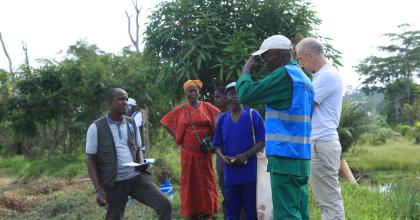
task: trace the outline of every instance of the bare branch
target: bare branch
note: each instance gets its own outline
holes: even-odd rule
[[[135,40],[131,31],[131,16],[129,16],[127,11],[125,11],[128,21],[128,31],[130,39],[133,45],[136,49],[136,52],[140,53],[139,46],[139,31],[140,27],[139,22],[139,16],[142,9],[142,7],[140,7],[139,9],[137,0],[132,0],[133,6],[135,10],[136,14],[136,25]]]
[[[127,17],[128,23],[128,30],[129,36],[131,41],[134,46],[136,45],[136,42],[133,37],[131,31],[131,17],[129,16],[127,11],[125,11]]]
[[[2,44],[3,50],[8,60],[9,64],[9,70],[10,74],[14,75],[13,74],[13,71],[11,58],[10,57],[6,49],[5,44],[2,37],[1,32],[0,33],[0,40]]]
[[[25,62],[27,70],[27,71],[30,75],[31,72],[29,62],[28,51],[26,42],[22,41],[22,47],[24,52],[25,58]]]

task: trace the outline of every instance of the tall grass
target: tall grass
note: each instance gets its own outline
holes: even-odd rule
[[[387,171],[391,170],[410,171],[420,171],[420,145],[416,145],[402,138],[397,140],[387,143],[383,145],[377,146],[366,145],[356,146],[355,149],[345,156],[351,166],[352,167],[356,167],[365,171]]]
[[[42,176],[58,177],[63,178],[81,178],[87,176],[87,172],[84,155],[77,156],[55,156],[49,159],[30,160],[22,156],[17,156],[6,158],[0,156],[0,169],[2,173],[8,174],[25,178],[37,177]]]

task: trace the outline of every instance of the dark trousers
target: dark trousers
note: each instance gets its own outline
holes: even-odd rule
[[[158,215],[160,220],[170,220],[172,217],[172,207],[171,203],[167,197],[159,191],[158,187],[154,184],[150,175],[148,173],[143,175],[139,175],[130,179],[116,182],[113,188],[105,191],[108,204],[107,212],[106,217],[107,220],[118,220],[123,219],[125,209],[128,198],[129,195],[137,200],[141,203],[154,209]]]
[[[257,219],[256,204],[256,181],[252,181],[252,182],[235,185],[225,185],[224,188],[226,197],[225,198],[226,203],[226,207],[225,220],[236,220],[240,219],[255,220]],[[244,217],[242,213],[246,214]]]

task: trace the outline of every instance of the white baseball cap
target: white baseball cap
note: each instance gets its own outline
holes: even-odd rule
[[[292,49],[292,44],[290,40],[286,37],[282,35],[274,35],[270,37],[266,39],[265,39],[261,45],[259,50],[251,54],[254,56],[260,55],[267,51],[271,49],[281,49],[288,50]]]
[[[236,82],[232,82],[230,83],[225,87],[225,91],[227,91],[232,88],[235,88],[236,84]]]
[[[136,106],[137,106],[136,101],[136,100],[132,98],[128,98],[127,104],[129,105]]]

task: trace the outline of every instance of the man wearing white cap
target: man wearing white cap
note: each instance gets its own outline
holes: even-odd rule
[[[145,153],[144,138],[143,121],[142,116],[142,112],[139,110],[138,109],[137,105],[136,100],[132,98],[128,98],[127,105],[128,105],[128,109],[127,116],[132,117],[139,128],[141,140],[142,144],[141,149],[143,151],[143,155]]]
[[[259,50],[252,54],[244,66],[242,75],[237,82],[236,88],[238,92],[239,101],[244,104],[252,105],[265,104],[265,123],[266,135],[265,150],[269,160],[268,169],[270,173],[273,201],[274,219],[280,220],[287,219],[309,219],[308,194],[307,184],[309,176],[311,153],[310,137],[311,133],[311,118],[313,109],[314,95],[311,82],[296,62],[291,60],[292,43],[289,39],[281,35],[275,35],[265,39]],[[250,71],[258,64],[255,56],[259,55],[264,59],[267,68],[270,72],[265,78],[257,82],[252,82]]]
[[[341,154],[341,147],[337,130],[341,114],[343,91],[343,84],[340,75],[335,67],[328,63],[324,55],[322,44],[313,38],[306,38],[297,44],[296,48],[297,58],[301,66],[308,72],[313,73],[313,83],[315,94],[315,100],[314,113],[312,119],[312,132],[311,136],[312,148],[311,169],[310,180],[313,195],[317,204],[321,211],[321,216],[323,220],[341,220],[345,219],[344,205],[339,182],[339,173]]]

